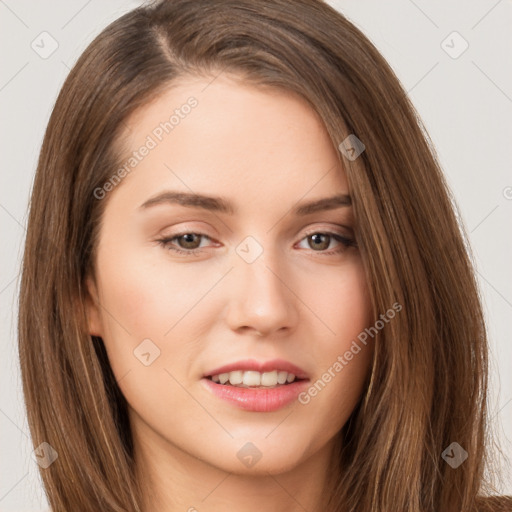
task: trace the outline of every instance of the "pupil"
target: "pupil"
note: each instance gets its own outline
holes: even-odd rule
[[[319,248],[327,248],[329,245],[329,235],[317,233],[311,236],[312,239],[314,244],[316,244],[320,243],[319,244],[323,246]],[[317,238],[318,237],[326,237],[327,239],[327,245],[324,244],[326,243],[324,240],[323,245],[321,239]],[[317,249],[319,246],[317,245]]]
[[[181,239],[184,241],[186,247],[189,248],[187,244],[191,244],[194,245],[194,237],[196,237],[196,235],[192,233],[190,233],[188,234],[182,235]]]

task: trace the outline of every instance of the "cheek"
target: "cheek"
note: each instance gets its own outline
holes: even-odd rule
[[[312,295],[314,302],[312,309],[318,314],[318,319],[325,324],[327,334],[331,334],[328,347],[339,350],[362,330],[366,327],[371,317],[371,303],[362,262],[356,253],[346,264],[333,271],[333,267],[324,269],[324,274],[314,276],[308,284],[309,290],[315,290]],[[329,340],[329,335],[321,338]]]
[[[210,269],[205,276],[198,275],[197,267],[185,264],[170,264],[163,251],[155,259],[155,249],[150,251],[137,249],[109,251],[105,248],[98,265],[104,334],[103,338],[113,372],[118,379],[128,375],[123,381],[128,401],[133,400],[157,411],[162,407],[158,402],[159,393],[152,394],[154,390],[170,389],[178,397],[183,391],[176,382],[186,382],[189,377],[190,370],[201,351],[200,343],[206,332],[218,318],[217,304],[208,293],[225,271],[220,268]],[[151,396],[144,398],[144,392]]]
[[[373,354],[373,340],[368,338],[362,342],[359,337],[371,323],[371,304],[362,262],[358,259],[343,269],[338,278],[324,276],[317,281],[325,284],[322,293],[316,292],[312,309],[319,312],[319,318],[328,329],[323,328],[323,335],[315,337],[315,349],[313,355],[318,372],[303,396],[299,398],[299,403],[308,409],[334,434],[342,427],[350,415],[361,395]]]
[[[212,274],[211,279],[199,279],[197,273],[179,265],[156,264],[154,258],[150,261],[144,253],[133,250],[116,252],[116,257],[111,257],[105,250],[99,262],[100,301],[102,305],[102,315],[105,334],[103,338],[111,367],[123,394],[132,408],[143,418],[160,417],[163,424],[171,421],[174,408],[170,404],[179,404],[180,410],[185,415],[194,410],[194,402],[181,384],[187,380],[187,370],[199,351],[196,340],[200,337],[201,322],[196,321],[199,314],[205,316],[205,307],[195,307],[218,277]]]
[[[171,336],[173,331],[179,328],[181,320],[194,314],[195,306],[208,291],[218,278],[217,272],[212,272],[204,279],[199,278],[196,270],[188,268],[184,265],[169,264],[165,259],[165,255],[160,259],[150,259],[147,254],[155,250],[142,252],[131,251],[130,255],[120,255],[116,259],[105,257],[101,265],[102,299],[108,312],[106,320],[117,331],[120,323],[132,336],[133,340],[151,337],[162,340]]]

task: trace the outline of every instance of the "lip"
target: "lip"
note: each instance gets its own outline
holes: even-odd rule
[[[215,368],[202,376],[204,377],[209,377],[223,373],[228,373],[232,371],[257,371],[261,373],[270,372],[274,370],[281,371],[285,371],[289,373],[293,373],[297,379],[307,379],[309,378],[305,371],[299,367],[283,359],[277,359],[261,362],[251,359],[246,359]]]
[[[300,393],[309,385],[309,379],[305,380],[296,381],[273,388],[247,388],[231,386],[213,382],[213,381],[203,376],[201,382],[209,392],[235,406],[244,410],[255,412],[273,412],[285,407],[295,401]]]

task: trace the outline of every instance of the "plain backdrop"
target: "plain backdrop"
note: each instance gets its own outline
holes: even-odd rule
[[[368,36],[392,66],[419,112],[436,147],[449,184],[455,195],[475,255],[479,280],[489,326],[492,382],[490,403],[494,424],[506,457],[502,462],[503,477],[506,483],[501,492],[512,494],[512,348],[510,332],[512,313],[512,171],[512,2],[504,0],[429,1],[425,0],[341,0],[328,2],[342,12]],[[28,200],[44,131],[57,95],[71,67],[92,39],[109,23],[141,2],[118,0],[57,0],[41,2],[24,0],[0,0],[1,65],[0,70],[0,217],[1,233],[0,258],[0,512],[31,512],[47,510],[47,506],[32,451],[23,403],[17,355],[16,322],[20,262],[26,225]]]

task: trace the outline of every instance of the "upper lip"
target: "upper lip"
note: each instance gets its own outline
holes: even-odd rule
[[[261,373],[275,371],[273,370],[284,371],[294,374],[299,379],[308,379],[306,372],[297,366],[283,359],[276,359],[265,361],[257,361],[253,359],[247,359],[231,363],[214,369],[206,373],[203,377],[210,377],[212,376],[239,370],[240,371],[257,371]]]

